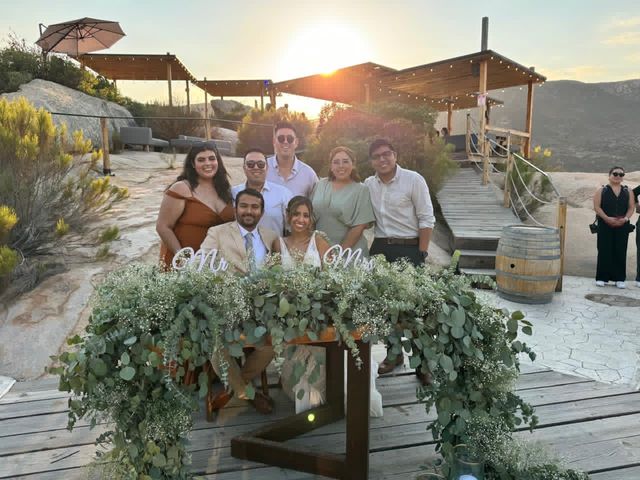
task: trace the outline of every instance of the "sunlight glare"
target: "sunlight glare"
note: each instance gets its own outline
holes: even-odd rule
[[[327,22],[306,27],[293,35],[290,44],[282,56],[278,69],[280,79],[288,79],[315,74],[329,75],[337,69],[343,67],[370,61],[372,56],[370,47],[360,33],[353,26],[343,23],[332,23]]]

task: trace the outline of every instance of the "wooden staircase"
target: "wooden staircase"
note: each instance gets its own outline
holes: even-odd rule
[[[459,268],[461,272],[470,275],[485,275],[495,278],[495,260],[498,243],[504,226],[522,223],[512,210],[503,206],[499,196],[500,192],[493,184],[483,185],[481,174],[473,167],[459,169],[457,173],[448,180],[436,196],[445,220],[451,232],[449,246],[451,251],[460,250]]]

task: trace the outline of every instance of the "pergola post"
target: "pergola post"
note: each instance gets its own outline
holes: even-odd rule
[[[452,122],[453,104],[452,102],[448,102],[447,117],[447,130],[449,135],[452,135]]]
[[[264,81],[261,85],[260,92],[260,106],[261,112],[264,112],[264,90]]]
[[[190,113],[190,91],[189,80],[186,80],[186,97],[187,109],[187,113],[191,114]]]
[[[208,104],[208,93],[206,89],[206,84],[207,80],[205,76],[204,78],[204,82],[205,86],[204,91],[204,104],[205,126],[205,138],[206,140],[210,140],[210,129],[209,125]]]
[[[524,154],[526,158],[530,158],[531,144],[532,123],[533,117],[533,81],[529,79],[528,83],[527,106],[525,124],[525,132],[530,135],[525,139],[524,150]]]
[[[167,74],[168,88],[169,106],[173,107],[172,92],[172,79],[171,62],[169,58],[167,61]]]
[[[364,86],[364,103],[367,105],[369,105],[371,100],[370,97],[370,85],[367,83],[365,83]]]
[[[485,144],[486,142],[486,120],[487,86],[488,60],[482,60],[480,64],[479,95],[481,96],[481,101],[479,107],[479,113],[480,117],[479,122],[480,127],[479,136],[479,146],[483,159],[483,173],[482,184],[485,185],[489,182],[489,163],[488,152]]]
[[[270,100],[273,110],[276,110],[276,92],[270,90],[269,93]]]

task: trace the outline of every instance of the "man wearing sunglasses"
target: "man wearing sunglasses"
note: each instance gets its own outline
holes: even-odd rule
[[[397,163],[397,154],[392,144],[387,139],[377,139],[370,144],[369,153],[371,164],[376,173],[363,182],[369,189],[376,221],[373,242],[370,249],[370,256],[381,254],[391,263],[403,258],[418,266],[424,263],[428,255],[428,248],[435,221],[432,204],[425,179],[416,172],[402,168]],[[403,364],[404,358],[402,352],[393,359],[388,356],[380,365],[378,372],[384,374]],[[430,383],[430,373],[420,372],[419,368],[415,370],[423,385]]]
[[[268,165],[267,180],[285,187],[295,196],[299,195],[310,197],[312,191],[315,185],[319,181],[317,175],[311,167],[297,158],[295,152],[298,145],[297,133],[294,126],[290,122],[277,122],[274,128],[273,144],[275,155],[268,158],[267,161]]]
[[[275,232],[280,236],[284,234],[284,229],[286,213],[286,209],[289,201],[292,197],[292,193],[286,188],[277,184],[266,180],[269,168],[266,159],[265,153],[260,148],[251,148],[245,153],[243,167],[246,178],[246,182],[232,187],[232,195],[235,201],[237,193],[247,188],[255,190],[262,194],[264,201],[264,212],[258,226],[265,227]]]

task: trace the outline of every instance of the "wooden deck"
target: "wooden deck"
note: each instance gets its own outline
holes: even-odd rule
[[[527,431],[517,432],[517,436],[543,442],[555,453],[566,458],[567,465],[590,472],[593,480],[640,480],[640,393],[623,386],[612,386],[547,370],[525,367],[517,385],[520,396],[535,405],[541,424],[532,435]],[[92,442],[107,425],[99,425],[93,430],[81,422],[71,433],[65,430],[67,418],[67,395],[57,391],[55,379],[18,383],[0,402],[0,478],[51,479],[66,479],[88,478],[85,466],[91,462],[96,449]],[[433,439],[426,429],[428,421],[433,418],[433,412],[425,413],[424,406],[415,400],[416,378],[408,371],[378,379],[378,387],[382,394],[384,405],[384,417],[371,419],[370,440],[370,479],[412,479],[425,462],[435,457]],[[293,404],[285,398],[279,389],[272,392],[277,401],[276,412],[270,416],[261,416],[244,403],[233,403],[221,412],[215,422],[207,423],[199,416],[191,437],[193,471],[208,479],[231,480],[263,480],[324,478],[236,459],[230,456],[230,439],[242,432],[250,431],[270,421],[293,413]],[[295,443],[335,452],[344,452],[344,422],[338,422],[296,439]]]
[[[455,175],[448,180],[437,194],[437,200],[440,205],[443,216],[451,232],[450,244],[451,250],[460,250],[461,254],[459,266],[466,273],[478,273],[494,275],[495,261],[495,254],[500,236],[504,226],[522,223],[511,209],[503,207],[502,202],[498,197],[496,188],[492,184],[482,185],[481,175],[475,167],[467,167],[458,169]]]

